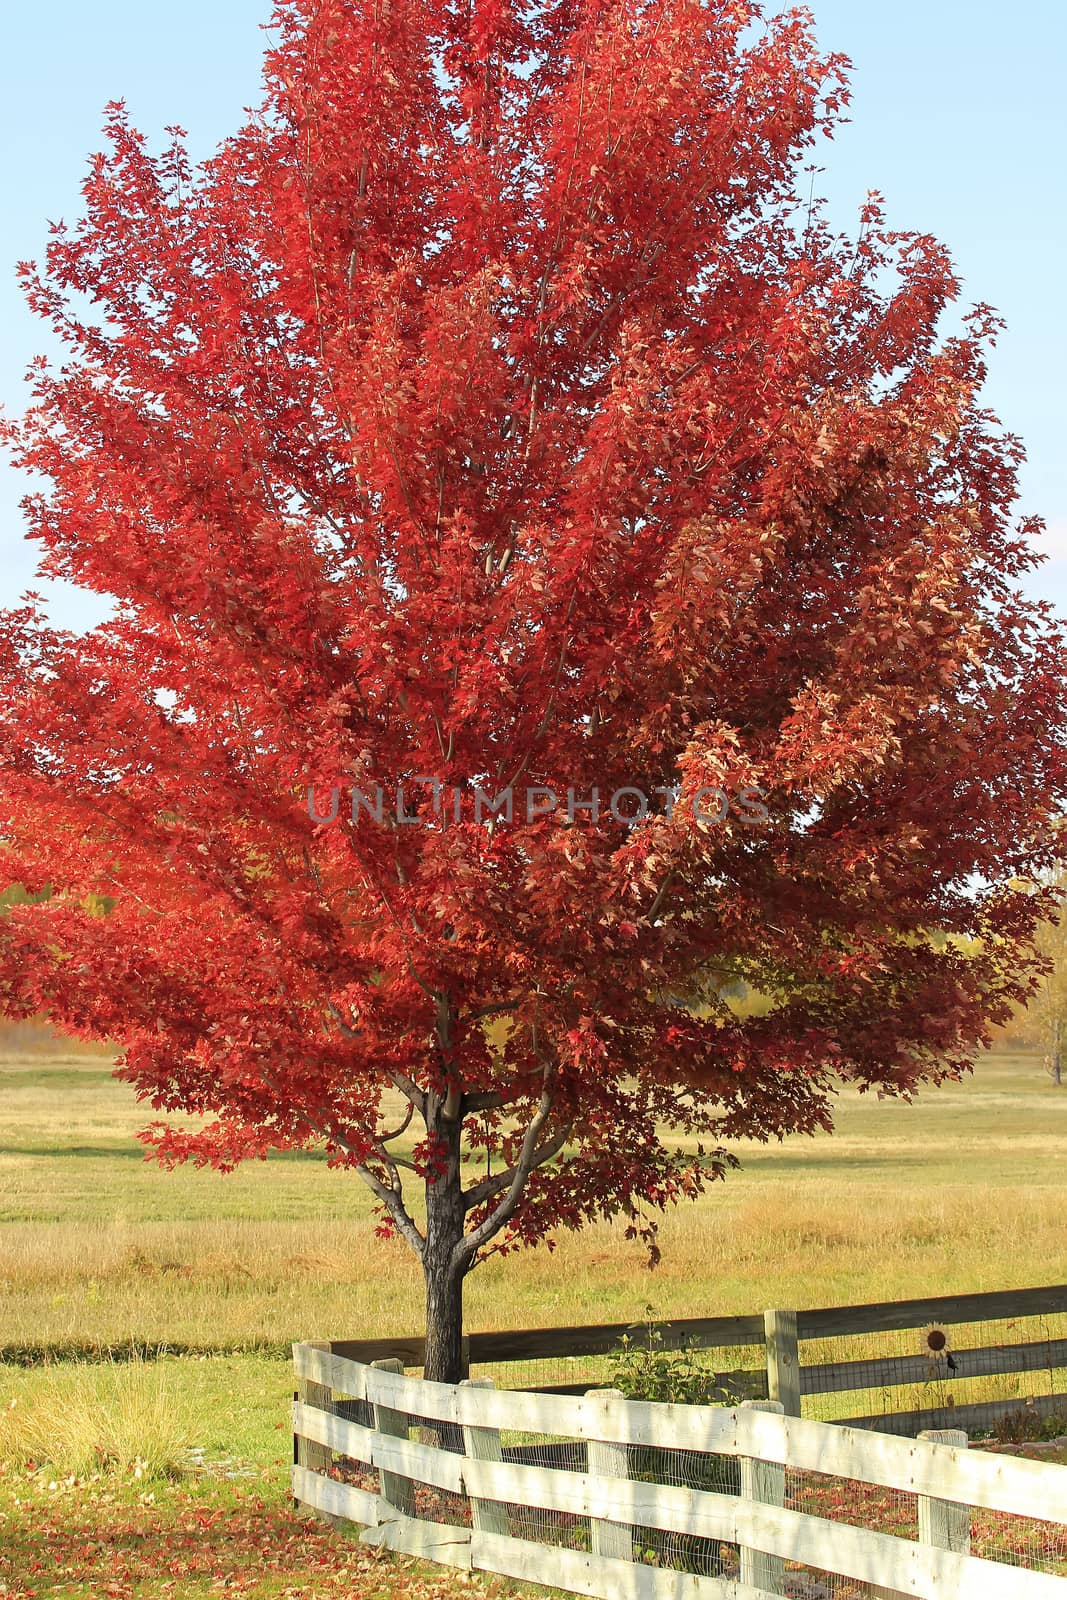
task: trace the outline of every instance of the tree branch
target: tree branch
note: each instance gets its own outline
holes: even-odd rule
[[[353,1039],[361,1037],[362,1029],[354,1028],[344,1020],[339,1011],[332,1001],[326,1000],[326,1007],[337,1023],[342,1033],[346,1038]]]
[[[398,1138],[406,1131],[412,1120],[415,1109],[414,1105],[409,1102],[405,1116],[400,1126],[391,1132],[381,1134],[377,1140],[381,1145],[385,1145]]]
[[[394,1086],[420,1114],[425,1114],[426,1096],[408,1076],[397,1069],[386,1068],[386,1076]]]
[[[646,914],[646,918],[650,924],[654,924],[673,884],[677,875],[675,869],[670,869],[666,875],[659,889],[649,910]]]
[[[490,1186],[508,1184],[507,1189],[495,1210],[454,1248],[453,1263],[457,1268],[466,1269],[471,1264],[479,1249],[496,1235],[515,1213],[527,1181],[533,1171],[543,1165],[562,1149],[570,1133],[571,1123],[543,1145],[538,1145],[538,1138],[545,1128],[554,1107],[552,1096],[545,1092],[524,1136],[518,1160],[511,1171],[483,1181]],[[483,1189],[478,1184],[465,1199]]]
[[[464,1020],[475,1021],[486,1017],[513,1011],[521,1002],[522,997],[518,996],[506,1001],[489,1004],[467,1013]]]
[[[404,1205],[402,1194],[397,1188],[385,1184],[363,1163],[355,1169],[371,1191],[389,1212],[402,1235],[421,1261],[424,1251],[424,1239]]]
[[[462,1101],[462,1110],[464,1114],[481,1112],[499,1109],[510,1103],[514,1097],[506,1095],[499,1091],[481,1091],[472,1093],[464,1093]]]
[[[494,1198],[512,1184],[518,1170],[517,1165],[487,1177],[464,1194],[464,1209],[468,1212]],[[547,1162],[562,1149],[570,1135],[574,1124],[568,1124],[565,1128],[535,1149],[526,1176]]]
[[[360,1160],[358,1150],[339,1132],[331,1129],[305,1108],[301,1113],[307,1123],[319,1136],[357,1158],[357,1171],[371,1190],[390,1212],[400,1232],[421,1259],[422,1253],[422,1237],[404,1205],[402,1185],[397,1165],[403,1165],[413,1171],[417,1170],[414,1164],[389,1153],[379,1137],[368,1130],[367,1137],[390,1174],[393,1181],[388,1186],[367,1167],[365,1159]],[[402,1128],[385,1137],[396,1138],[410,1122],[414,1109],[409,1106],[409,1114]],[[267,1073],[264,1081],[280,1096],[280,1088]]]
[[[425,1095],[411,1079],[397,1069],[387,1068],[386,1075],[393,1085],[415,1109],[422,1113],[425,1106]],[[362,1036],[362,1030],[355,1029],[345,1022],[337,1008],[331,1001],[327,1000],[326,1007],[337,1023],[345,1037],[354,1039]]]

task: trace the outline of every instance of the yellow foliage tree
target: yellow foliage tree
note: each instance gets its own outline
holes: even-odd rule
[[[1036,1005],[1046,1049],[1046,1067],[1056,1086],[1062,1085],[1065,1048],[1067,1044],[1067,874],[1061,870],[1056,880],[1060,893],[1060,919],[1057,923],[1049,922],[1042,927],[1038,945],[1053,966],[1043,980]]]

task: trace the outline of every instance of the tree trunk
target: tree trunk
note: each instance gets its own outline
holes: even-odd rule
[[[437,1177],[426,1185],[427,1220],[423,1261],[426,1296],[426,1346],[423,1376],[430,1381],[456,1384],[466,1376],[463,1348],[463,1286],[466,1272],[455,1264],[455,1249],[463,1240],[465,1219],[460,1166],[461,1123],[441,1117],[436,1119],[433,1131],[440,1154]]]
[[[463,1293],[464,1275],[453,1272],[434,1271],[428,1259],[425,1264],[426,1284],[426,1341],[424,1376],[426,1380],[454,1384],[459,1383],[466,1375],[463,1347]]]

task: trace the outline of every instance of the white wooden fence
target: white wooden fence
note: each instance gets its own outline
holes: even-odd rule
[[[364,1541],[455,1567],[507,1576],[607,1600],[762,1600],[798,1592],[785,1567],[793,1562],[856,1585],[836,1592],[927,1600],[1067,1600],[1067,1577],[969,1554],[971,1509],[1067,1524],[1067,1467],[966,1450],[965,1435],[912,1440],[786,1416],[776,1402],[751,1402],[731,1409],[631,1402],[604,1390],[577,1397],[498,1390],[485,1381],[448,1386],[405,1377],[398,1361],[367,1366],[308,1343],[293,1346],[296,1372],[294,1496],[303,1506],[365,1526]],[[913,1539],[793,1509],[786,1505],[786,1470],[892,1490],[918,1497],[918,1537]],[[740,1460],[739,1494],[633,1480],[628,1468],[636,1449],[681,1451]],[[633,1530],[657,1530],[721,1542],[740,1552],[736,1573],[712,1577],[642,1564]],[[575,1518],[578,1549],[514,1535],[516,1508]],[[506,1447],[509,1435],[580,1442],[582,1470],[530,1463],[531,1451]],[[363,1484],[342,1480],[344,1463],[363,1464]],[[443,1502],[452,1507],[453,1521],[433,1516]]]

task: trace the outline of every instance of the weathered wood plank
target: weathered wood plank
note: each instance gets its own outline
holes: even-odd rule
[[[386,1338],[341,1340],[329,1341],[330,1352],[343,1359],[350,1360],[369,1366],[380,1360],[399,1359],[406,1368],[422,1368],[425,1352],[425,1338],[421,1336],[395,1336]]]
[[[921,1495],[918,1499],[919,1540],[923,1544],[963,1554],[970,1554],[971,1508],[951,1501]],[[967,1433],[961,1429],[925,1431],[919,1435],[920,1439],[961,1448],[967,1447]]]
[[[353,1360],[370,1366],[380,1360],[399,1360],[405,1368],[422,1368],[425,1356],[425,1338],[421,1336],[394,1336],[376,1339],[330,1341],[329,1347],[332,1353],[344,1359]],[[470,1340],[464,1337],[463,1346],[467,1366],[466,1354]]]
[[[336,1481],[297,1465],[293,1470],[292,1481],[294,1499],[324,1514],[367,1526],[376,1526],[379,1514],[379,1497],[354,1486]]]
[[[737,1511],[737,1535],[739,1544],[750,1543],[790,1561],[794,1561],[923,1600],[1008,1600],[1062,1600],[1064,1580],[1057,1576],[922,1545],[873,1530],[813,1517],[807,1514],[739,1501]]]
[[[767,1373],[767,1392],[770,1401],[779,1402],[784,1413],[791,1416],[801,1416],[801,1385],[797,1322],[797,1312],[790,1310],[767,1310],[764,1317]]]
[[[765,1592],[733,1581],[660,1570],[557,1547],[535,1545],[521,1540],[475,1531],[471,1539],[472,1569],[562,1589],[599,1600],[775,1600]]]
[[[380,1470],[380,1495],[382,1500],[393,1507],[403,1517],[412,1517],[415,1509],[414,1485],[408,1477],[388,1470],[383,1466]],[[374,1430],[379,1435],[388,1435],[408,1444],[409,1424],[407,1412],[376,1401],[373,1406]],[[388,1360],[371,1368],[372,1372],[382,1376],[402,1372],[401,1362]],[[378,1441],[376,1447],[380,1448],[382,1441]]]
[[[741,1476],[741,1497],[747,1501],[783,1507],[785,1503],[785,1467],[776,1463],[767,1463],[744,1455],[740,1460]],[[758,1547],[742,1545],[740,1549],[740,1581],[775,1594],[783,1594],[784,1564],[780,1557],[766,1552]],[[780,1400],[746,1402],[747,1409],[759,1409],[774,1415],[783,1415],[783,1406]]]
[[[801,1390],[803,1394],[829,1393],[923,1383],[934,1379],[942,1384],[968,1378],[999,1375],[1028,1371],[1050,1371],[1067,1368],[1067,1339],[952,1350],[955,1371],[949,1369],[944,1359],[938,1360],[922,1354],[913,1354],[847,1362],[810,1365],[801,1368]],[[1066,1392],[1062,1398],[1067,1410]]]
[[[370,1398],[399,1410],[462,1424],[569,1438],[754,1457],[803,1470],[821,1472],[918,1493],[942,1494],[978,1507],[1029,1516],[1039,1504],[1048,1520],[1067,1520],[1067,1473],[1060,1467],[1044,1463],[963,1452],[858,1428],[729,1408],[679,1406],[613,1400],[593,1391],[581,1399],[504,1390],[452,1389],[369,1368],[364,1370]],[[871,1426],[880,1430],[885,1418],[871,1418]]]
[[[404,1411],[410,1415],[432,1421],[451,1422],[457,1420],[456,1411],[459,1388],[445,1384],[432,1382],[403,1374],[398,1362],[378,1362],[366,1370],[366,1398],[372,1403]],[[503,1391],[493,1397],[501,1399],[512,1391]]]
[[[739,1403],[748,1399],[767,1399],[767,1374],[766,1367],[709,1373],[709,1378],[714,1382],[727,1398],[733,1398]],[[588,1380],[569,1384],[547,1385],[536,1384],[527,1386],[527,1392],[549,1395],[584,1395],[590,1392],[590,1385]]]
[[[312,1472],[325,1471],[332,1463],[332,1455],[329,1449],[294,1430],[297,1435],[295,1452],[297,1464]],[[328,1379],[318,1380],[298,1373],[298,1394],[301,1401],[313,1406],[329,1410],[333,1402],[332,1386]],[[320,1353],[326,1346],[318,1345]]]
[[[908,1411],[845,1419],[837,1425],[913,1438],[926,1425],[959,1425],[972,1433],[985,1431],[1002,1418],[1020,1411],[1036,1416],[1057,1416],[1067,1414],[1067,1394],[1060,1394],[1020,1397],[941,1408],[933,1407],[917,1411]]]
[[[1050,1584],[1015,1588],[1016,1569],[988,1561],[961,1568],[951,1562],[930,1565],[913,1542],[864,1529],[846,1529],[840,1524],[788,1509],[752,1503],[733,1496],[681,1487],[600,1478],[551,1469],[482,1462],[466,1464],[468,1492],[577,1516],[613,1516],[632,1525],[735,1543],[774,1558],[796,1560],[879,1586],[891,1592],[943,1600],[958,1594],[1016,1600],[1064,1598],[1063,1579]]]
[[[367,1376],[368,1398],[435,1420],[506,1429],[510,1431],[557,1434],[565,1438],[574,1436],[573,1423],[585,1401],[518,1390],[482,1390],[475,1388],[454,1388],[370,1369]]]
[[[643,1324],[617,1323],[608,1324],[471,1334],[469,1347],[470,1361],[475,1365],[605,1354],[617,1351],[624,1336],[639,1344],[644,1338]],[[764,1337],[763,1318],[759,1315],[673,1320],[656,1324],[665,1348],[712,1348],[762,1344]]]
[[[616,1399],[606,1391],[590,1391],[582,1398],[572,1398],[502,1390],[490,1395],[465,1390],[456,1403],[461,1420],[496,1425],[510,1431],[541,1433],[567,1438],[717,1453],[720,1440],[735,1440],[738,1412],[726,1408],[663,1404]],[[728,1441],[726,1453],[739,1453]]]
[[[932,1297],[902,1301],[808,1309],[798,1311],[798,1330],[801,1340],[918,1327],[928,1322],[964,1323],[1067,1313],[1067,1284],[1025,1290]],[[641,1340],[641,1324],[617,1323],[568,1327],[474,1333],[466,1341],[469,1360],[479,1365],[611,1353],[624,1335]],[[658,1325],[666,1348],[688,1345],[699,1348],[762,1344],[764,1337],[763,1318],[757,1315],[673,1320]],[[425,1350],[424,1338],[412,1335],[368,1340],[336,1340],[328,1346],[334,1355],[369,1365],[381,1359],[400,1359],[406,1367],[421,1368]]]
[[[364,1464],[373,1465],[373,1449],[378,1436],[374,1430],[332,1413],[325,1412],[320,1408],[299,1400],[293,1403],[292,1414],[293,1431],[298,1437],[312,1441]]]
[[[943,1550],[927,1549],[893,1536],[831,1522],[790,1510],[693,1490],[613,1480],[485,1461],[468,1463],[471,1493],[584,1514],[613,1510],[644,1526],[663,1526],[758,1547],[769,1553],[925,1600],[1004,1600],[1010,1589],[1012,1600],[1063,1600],[1063,1579]],[[536,1545],[475,1530],[470,1544],[476,1568],[611,1599],[631,1595],[646,1600],[722,1600],[725,1595],[766,1598],[775,1592],[747,1584],[730,1585],[661,1571],[649,1587],[648,1570],[619,1561]],[[463,1566],[466,1531],[398,1516],[376,1497],[296,1467],[293,1479],[295,1497],[318,1509],[358,1521],[391,1518],[367,1541]]]
[[[798,1312],[798,1332],[801,1340],[920,1327],[929,1322],[958,1323],[1009,1320],[1032,1316],[1067,1313],[1067,1284],[1041,1288],[949,1296],[803,1310]]]
[[[315,1441],[364,1464],[378,1468],[390,1474],[421,1481],[450,1492],[464,1493],[462,1456],[408,1438],[404,1418],[405,1434],[385,1434],[339,1417],[330,1415],[298,1403],[294,1408],[294,1429],[301,1436]]]
[[[468,1461],[463,1466],[468,1493],[599,1521],[613,1519],[624,1524],[712,1539],[732,1540],[735,1532],[736,1496],[697,1490],[678,1485],[663,1485],[537,1466]]]
[[[590,1517],[590,1547],[592,1554],[629,1562],[633,1561],[633,1537],[628,1518],[620,1515],[617,1509],[614,1520]],[[589,1476],[610,1480],[617,1488],[611,1499],[616,1508],[621,1504],[617,1489],[629,1478],[628,1451],[626,1445],[590,1440],[586,1446]],[[619,1391],[605,1391],[610,1395],[621,1400],[625,1398]]]
[[[606,1391],[591,1390],[582,1398],[515,1390],[481,1390],[473,1387],[453,1388],[374,1368],[365,1370],[366,1397],[372,1402],[433,1419],[514,1431],[664,1448],[693,1449],[707,1453],[742,1453],[734,1438],[739,1413],[730,1409],[619,1400]]]
[[[294,1369],[298,1379],[307,1379],[330,1388],[336,1393],[341,1393],[357,1399],[366,1399],[366,1378],[371,1368],[334,1355],[325,1345],[305,1342],[293,1346]]]
[[[391,1513],[383,1507],[383,1520],[375,1527],[369,1528],[361,1537],[361,1543],[413,1556],[462,1570],[471,1570],[471,1530]],[[391,1520],[384,1520],[388,1514]]]
[[[752,1412],[746,1420],[743,1451],[793,1467],[916,1493],[951,1498],[971,1506],[1031,1517],[1038,1505],[1047,1521],[1067,1521],[1067,1471],[1057,1465],[950,1447],[837,1424],[824,1424],[796,1418],[775,1419]],[[726,1441],[719,1447],[730,1454]]]

